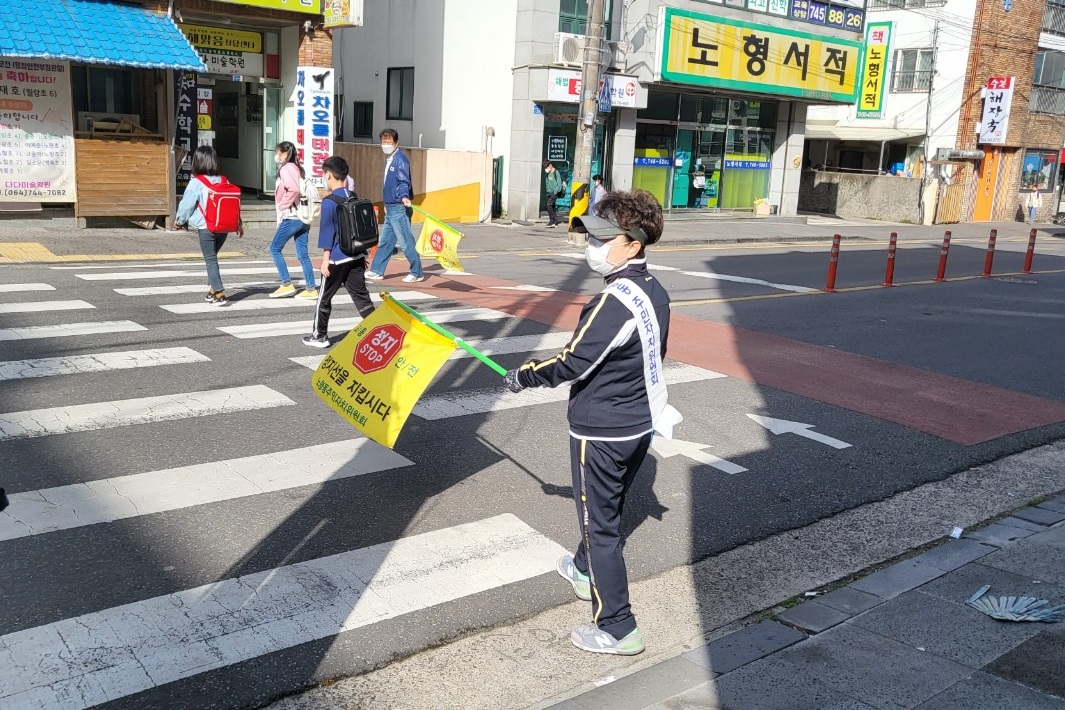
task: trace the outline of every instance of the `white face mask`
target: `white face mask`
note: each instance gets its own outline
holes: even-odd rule
[[[274,160],[275,164],[280,165],[283,163],[283,158],[282,156],[275,153]]]
[[[586,246],[585,258],[590,268],[605,277],[619,268],[624,264],[617,264],[610,262],[608,258],[612,245],[595,242],[589,240]]]
[[[395,144],[387,144],[381,143],[381,149],[385,155],[390,155],[394,152],[396,147]]]

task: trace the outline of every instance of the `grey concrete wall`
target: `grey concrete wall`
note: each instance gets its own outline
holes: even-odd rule
[[[919,223],[918,203],[921,186],[921,179],[814,171],[802,171],[797,209],[802,211],[832,214],[842,217],[860,218],[913,223]]]

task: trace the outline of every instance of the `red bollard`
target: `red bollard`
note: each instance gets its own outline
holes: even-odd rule
[[[833,293],[837,292],[835,288],[838,262],[841,240],[841,234],[834,234],[830,255],[830,258],[826,285],[823,291]]]
[[[1027,274],[1031,273],[1035,247],[1037,232],[1037,230],[1033,228],[1030,233],[1030,237],[1024,264],[1023,273]]]
[[[885,279],[881,286],[890,287],[894,286],[893,279],[897,245],[897,233],[893,231],[890,235],[890,240],[888,250],[887,262]]]
[[[941,249],[940,258],[936,276],[934,281],[938,282],[942,282],[946,281],[945,274],[951,238],[951,233],[948,229],[945,233]]]
[[[987,252],[985,259],[984,272],[980,275],[983,277],[989,277],[992,275],[992,271],[997,234],[997,229],[992,229],[990,233]]]

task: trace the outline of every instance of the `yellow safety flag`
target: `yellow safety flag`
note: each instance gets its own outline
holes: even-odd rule
[[[465,235],[440,221],[420,209],[425,218],[416,246],[417,252],[423,256],[435,257],[443,268],[450,271],[465,271],[457,254],[458,244]]]
[[[428,326],[401,304],[386,295],[382,306],[358,325],[332,349],[313,375],[312,384],[316,393],[343,418],[375,441],[389,448],[393,447],[414,406],[440,369],[457,348],[455,341]]]

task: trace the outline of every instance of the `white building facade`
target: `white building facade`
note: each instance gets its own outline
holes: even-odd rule
[[[796,213],[808,106],[813,103],[853,104],[859,91],[866,0],[792,1],[788,0],[607,0],[605,78],[595,132],[591,174],[602,174],[611,189],[647,188],[670,210],[752,210],[759,201],[783,214]],[[364,26],[334,33],[334,62],[343,111],[339,136],[344,141],[375,141],[382,127],[396,128],[403,144],[460,151],[486,151],[501,159],[500,193],[508,218],[537,220],[545,205],[542,162],[550,159],[567,179],[573,172],[574,147],[585,126],[577,119],[587,0],[381,0],[366,4]]]

